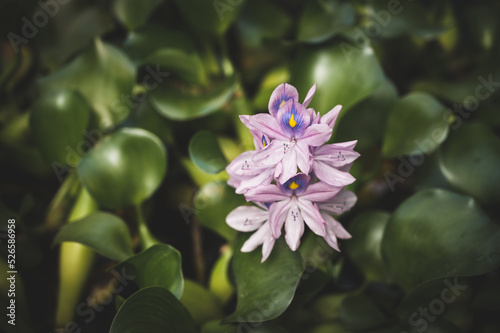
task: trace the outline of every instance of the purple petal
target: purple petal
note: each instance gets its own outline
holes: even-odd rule
[[[322,217],[317,207],[309,200],[304,200],[301,196],[297,201],[303,218],[305,222],[311,230],[315,233],[320,236],[325,236],[326,232],[325,227],[325,222]]]
[[[266,135],[270,138],[273,138],[281,140],[286,140],[290,139],[282,132],[277,120],[272,116],[268,114],[255,114],[257,115],[250,116],[248,120],[249,125],[247,127],[253,130],[259,130],[262,134]],[[239,117],[242,119],[242,116]]]
[[[304,223],[300,212],[296,203],[294,201],[289,209],[285,224],[285,230],[286,232],[285,239],[291,250],[296,251],[300,243],[300,239],[304,232]]]
[[[300,195],[300,199],[308,200],[314,202],[325,202],[329,200],[339,193],[338,192],[343,188],[341,187],[331,186],[321,182],[315,183],[308,186],[306,190]]]
[[[322,117],[320,123],[328,125],[332,130],[334,126],[339,114],[342,109],[342,105],[337,105],[330,111]]]
[[[294,176],[286,181],[286,182],[279,186],[283,192],[291,196],[294,194],[299,195],[306,190],[310,180],[310,176],[306,174],[300,173]]]
[[[293,86],[286,83],[282,83],[276,88],[271,95],[268,107],[270,114],[275,117],[277,115],[279,108],[285,104],[289,100],[298,101],[298,97],[299,97],[297,89]]]
[[[254,231],[260,227],[262,223],[268,221],[269,216],[269,212],[254,206],[240,206],[230,212],[226,218],[226,223],[231,227],[236,230],[244,232]]]
[[[345,186],[351,184],[356,180],[351,174],[347,172],[341,171],[333,167],[326,163],[319,161],[313,160],[313,169],[316,176],[323,182],[327,184],[332,186],[339,187]]]
[[[346,149],[343,145],[335,144],[327,144],[329,145],[324,145],[317,149],[314,153],[314,159],[319,160],[337,168],[353,162],[361,155],[351,149]]]
[[[277,186],[272,184],[270,185],[263,185],[249,190],[245,193],[245,197],[247,201],[262,202],[272,202],[284,200],[289,198],[289,196],[282,192],[282,190]]]
[[[332,199],[329,202],[317,204],[321,212],[325,211],[327,213],[334,215],[339,215],[345,212],[350,210],[355,204],[357,200],[356,196],[353,192],[346,190],[342,190]]]
[[[274,166],[280,162],[281,162],[287,152],[290,148],[290,142],[286,141],[277,140],[273,140],[267,147],[257,152],[253,156],[253,162],[258,166]]]
[[[256,249],[257,247],[265,242],[268,231],[265,229],[268,229],[268,225],[267,223],[263,225],[256,231],[256,232],[252,234],[248,240],[244,243],[241,249],[241,252],[250,252]]]
[[[276,202],[271,205],[269,209],[269,221],[273,238],[278,239],[281,234],[281,230],[286,218],[286,216],[289,210],[290,206],[291,199],[287,198],[286,200]]]
[[[296,138],[301,137],[306,129],[310,125],[311,121],[309,112],[299,103],[295,101],[289,100],[278,112],[276,118],[279,124],[282,133],[284,134],[289,138],[297,137]]]
[[[308,145],[313,147],[320,146],[327,142],[330,138],[332,134],[332,129],[324,124],[313,124],[306,129],[303,134],[299,139]]]
[[[303,103],[302,102],[303,106],[307,108],[307,107],[310,103],[316,91],[317,86],[316,82],[310,89],[307,94],[307,95]]]

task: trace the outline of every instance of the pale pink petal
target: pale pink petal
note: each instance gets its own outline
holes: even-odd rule
[[[286,83],[282,83],[276,88],[271,95],[268,106],[269,112],[272,116],[276,116],[279,109],[283,103],[291,99],[297,102],[299,97],[297,89],[293,86]]]
[[[325,236],[326,231],[325,228],[325,223],[317,207],[311,201],[305,200],[299,197],[297,201],[303,219],[310,229],[315,233],[320,236]]]
[[[305,129],[304,133],[299,139],[300,141],[305,143],[310,146],[315,147],[320,146],[327,142],[330,138],[332,134],[332,129],[327,126],[328,125],[322,124],[313,124]]]
[[[353,162],[361,155],[351,149],[344,148],[342,145],[336,144],[329,144],[319,147],[314,153],[314,159],[322,161],[332,166],[337,168]]]
[[[268,221],[269,217],[269,212],[254,206],[240,206],[230,212],[226,218],[226,223],[231,227],[236,230],[240,231],[245,232],[253,231],[259,228],[264,222]]]
[[[348,185],[354,183],[355,179],[352,175],[347,172],[341,171],[321,161],[313,160],[313,169],[316,176],[323,182],[329,185],[339,187]]]
[[[290,207],[291,198],[286,199],[288,200],[279,201],[272,204],[269,209],[269,216],[270,220],[269,221],[273,238],[278,239],[281,234],[281,230],[286,218],[286,214],[287,214]]]
[[[244,243],[241,249],[241,252],[250,252],[256,249],[257,247],[265,242],[267,234],[267,223],[263,225],[256,231],[256,232],[252,234],[248,240]]]
[[[326,212],[333,215],[339,215],[345,212],[350,210],[355,204],[357,200],[356,196],[353,192],[346,190],[342,190],[332,199],[329,202],[317,204],[321,212],[325,211]]]
[[[269,168],[265,169],[261,169],[260,173],[256,175],[248,177],[239,177],[239,185],[235,186],[236,190],[234,191],[238,194],[242,194],[245,193],[249,190],[257,187],[263,185],[268,185],[272,182],[273,176],[273,168]],[[232,186],[228,180],[228,185]]]
[[[245,193],[245,197],[247,201],[263,202],[267,202],[267,203],[284,200],[289,198],[289,196],[283,193],[281,189],[275,185],[271,184],[269,185],[263,185],[249,190]]]
[[[299,197],[301,199],[308,200],[314,202],[325,202],[329,200],[335,196],[343,187],[339,187],[331,186],[321,182],[320,182],[309,185],[307,188]]]
[[[332,247],[334,249],[340,252],[340,250],[338,246],[338,243],[337,238],[333,232],[326,227],[326,234],[324,237],[324,238],[328,245]],[[322,211],[321,214],[325,221],[325,223],[328,223],[329,219],[332,217]]]
[[[256,114],[248,118],[249,128],[258,130],[269,137],[269,138],[273,138],[283,140],[288,140],[288,138],[283,134],[279,125],[276,119],[272,116],[268,114]]]
[[[265,148],[257,152],[253,155],[253,162],[258,166],[266,165],[269,166],[274,166],[278,163],[281,162],[284,156],[289,149],[289,145],[290,145],[288,141],[283,141],[275,139]]]
[[[308,145],[301,141],[298,141],[296,145],[297,161],[297,165],[301,171],[303,173],[308,174],[311,170],[312,161],[311,160],[311,154],[310,154]]]
[[[262,246],[262,258],[261,263],[265,261],[269,256],[273,248],[275,243],[275,239],[271,236],[271,232],[269,230],[269,234],[266,237],[264,242]],[[271,230],[270,229],[269,225],[267,223],[267,229]]]
[[[294,145],[284,156],[282,162],[282,171],[279,178],[279,183],[283,184],[289,179],[297,174],[297,155],[295,150],[295,146]]]
[[[337,105],[330,111],[322,117],[320,123],[328,125],[332,130],[334,126],[339,114],[342,109],[342,105]]]
[[[300,244],[300,239],[304,232],[304,223],[300,212],[296,203],[292,203],[291,207],[288,212],[285,224],[285,230],[286,232],[285,239],[291,250],[293,251],[297,250],[297,249]]]
[[[306,97],[303,103],[302,103],[305,108],[309,105],[316,91],[317,86],[316,82],[310,89],[308,92]]]

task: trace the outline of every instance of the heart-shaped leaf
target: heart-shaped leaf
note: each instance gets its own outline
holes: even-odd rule
[[[170,291],[177,298],[181,297],[183,290],[183,277],[181,263],[181,254],[174,248],[165,244],[157,244],[138,254],[131,257],[117,265],[117,270],[124,268],[127,272],[136,277],[134,281],[141,289],[146,287],[155,286],[160,286]]]
[[[100,205],[110,208],[119,208],[129,205],[137,205],[152,195],[162,181],[166,171],[166,154],[163,145],[159,139],[150,132],[136,128],[122,128],[103,140],[88,154],[82,160],[78,167],[78,173],[84,185],[89,192]]]
[[[189,155],[192,161],[205,172],[212,174],[216,174],[222,171],[227,166],[227,162],[220,148],[216,137],[209,131],[200,131],[193,136],[189,143]]]
[[[240,234],[237,238],[235,245],[235,252],[233,258],[233,269],[236,282],[238,301],[235,312],[225,319],[225,322],[260,322],[274,319],[285,311],[291,302],[303,271],[301,254],[297,251],[292,252],[288,247],[283,238],[277,240],[270,256],[265,262],[261,263],[262,255],[259,248],[249,253],[244,253],[239,250],[250,235]]]
[[[449,121],[445,112],[445,107],[438,102],[435,98],[426,93],[415,92],[409,94],[402,98],[393,105],[388,119],[384,142],[383,151],[384,155],[394,157],[399,155],[424,154],[432,153],[447,137]]]
[[[323,114],[328,112],[339,103],[346,110],[375,92],[384,79],[384,75],[372,48],[368,46],[360,48],[345,42],[338,44],[330,44],[318,46],[304,46],[299,50],[295,61],[293,65],[292,82],[303,97],[314,83],[317,83],[317,91],[309,106]]]
[[[428,280],[440,277],[453,276],[471,276],[485,273],[500,266],[500,228],[497,224],[493,223],[472,198],[447,191],[438,189],[431,189],[418,192],[400,205],[393,214],[386,227],[382,242],[382,253],[393,276],[397,282],[406,289],[410,289]]]
[[[101,212],[96,212],[80,220],[63,226],[55,237],[54,244],[65,242],[76,242],[90,247],[99,253],[109,258],[121,261],[133,255],[132,243],[129,231],[127,225],[118,217],[112,214]]]
[[[457,188],[468,193],[483,203],[492,203],[500,201],[500,174],[497,169],[500,164],[500,140],[487,126],[480,124],[463,124],[457,131],[452,133],[449,138],[442,146],[438,152],[439,162],[443,174],[450,183]]]
[[[66,66],[39,81],[40,89],[44,92],[65,88],[78,90],[92,106],[98,119],[98,125],[101,130],[108,128],[124,119],[130,111],[129,107],[123,99],[123,95],[128,95],[134,86],[136,73],[134,65],[120,50],[97,39],[88,49]]]
[[[113,321],[109,333],[141,333],[145,332],[152,333],[196,333],[196,329],[193,321],[187,309],[167,290],[161,287],[150,287],[139,290],[127,299],[117,313]]]

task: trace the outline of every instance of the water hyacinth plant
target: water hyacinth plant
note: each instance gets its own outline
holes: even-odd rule
[[[328,144],[337,118],[342,108],[339,104],[323,116],[311,108],[307,108],[313,97],[316,90],[316,83],[309,91],[303,103],[298,102],[299,95],[295,87],[284,82],[274,90],[269,101],[269,114],[258,114],[251,116],[240,116],[241,121],[251,132],[254,140],[255,150],[242,153],[230,163],[226,169],[229,175],[228,184],[236,188],[236,192],[244,194],[246,200],[255,203],[254,207],[241,206],[233,210],[227,217],[226,222],[234,229],[245,232],[257,230],[244,244],[241,250],[245,252],[252,251],[262,243],[262,262],[266,260],[271,253],[275,240],[281,236],[282,227],[285,226],[287,244],[293,252],[297,249],[304,231],[304,223],[316,234],[324,238],[330,246],[340,251],[337,242],[337,238],[346,239],[352,236],[329,214],[339,214],[348,210],[356,203],[356,194],[342,188],[354,182],[355,178],[348,172],[352,164],[360,155],[353,150],[357,141]]]

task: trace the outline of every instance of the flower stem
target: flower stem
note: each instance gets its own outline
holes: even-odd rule
[[[141,247],[143,251],[156,244],[161,243],[153,236],[148,228],[146,221],[144,219],[142,209],[140,204],[138,204],[134,207],[136,208],[138,227],[139,238],[141,246]]]

